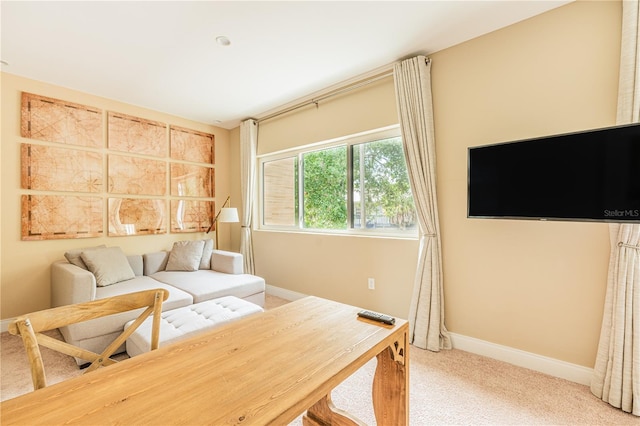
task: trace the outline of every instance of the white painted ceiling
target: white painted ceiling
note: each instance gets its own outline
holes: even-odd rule
[[[281,1],[2,1],[0,5],[2,71],[226,128],[234,128],[241,119],[260,116],[280,106],[325,88],[410,56],[432,53],[563,5],[570,1],[518,0],[504,1]],[[232,43],[226,47],[218,45],[214,40],[221,35],[228,37]]]

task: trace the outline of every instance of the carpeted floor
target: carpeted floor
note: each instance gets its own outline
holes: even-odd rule
[[[594,397],[588,387],[494,360],[455,349],[435,353],[411,347],[410,352],[410,424],[415,426],[432,425],[627,425],[640,426],[640,418],[616,409]],[[20,338],[3,332],[0,336],[1,353],[0,358],[1,385],[0,400],[9,399],[32,390],[30,373],[26,356]],[[348,411],[366,423],[372,425],[376,424],[371,407],[371,385],[376,363],[372,360],[333,391],[332,398],[336,406]],[[72,358],[43,348],[42,352],[49,384],[81,374]],[[265,308],[270,309],[288,301],[268,295]],[[291,425],[302,425],[301,419],[297,418]]]

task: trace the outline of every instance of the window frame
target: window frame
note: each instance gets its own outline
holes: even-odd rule
[[[258,183],[257,220],[254,227],[259,230],[282,232],[340,235],[347,235],[377,237],[387,237],[399,239],[418,239],[418,232],[417,228],[411,231],[395,231],[357,228],[352,227],[353,209],[353,194],[352,146],[402,136],[398,124],[363,132],[274,152],[257,155],[257,175]],[[306,228],[302,227],[304,211],[299,207],[303,189],[303,183],[300,176],[304,174],[303,165],[301,161],[302,155],[311,152],[328,149],[342,146],[346,147],[347,158],[347,183],[348,187],[347,194],[347,229],[318,229]],[[296,208],[297,216],[295,220],[295,225],[264,225],[264,177],[263,172],[265,163],[293,157],[297,163],[298,173],[296,190],[298,202]]]

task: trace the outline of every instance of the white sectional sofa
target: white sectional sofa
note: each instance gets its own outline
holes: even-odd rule
[[[67,260],[55,261],[51,267],[51,294],[53,307],[89,301],[148,289],[161,288],[169,290],[169,297],[163,304],[163,312],[226,296],[234,296],[263,307],[265,295],[265,279],[244,272],[242,254],[214,249],[212,240],[175,242],[171,251],[167,251],[125,256],[120,248],[102,246],[70,251],[64,254]],[[70,343],[98,353],[102,352],[122,331],[125,324],[137,316],[134,311],[71,325],[60,330],[65,340]],[[79,365],[84,361],[77,360]],[[124,351],[124,346],[118,352]]]

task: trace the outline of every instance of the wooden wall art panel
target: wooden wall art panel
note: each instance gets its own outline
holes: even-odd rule
[[[111,193],[133,195],[149,195],[162,196],[166,195],[167,180],[166,161],[161,161],[135,157],[116,155],[108,155],[108,191]]]
[[[171,195],[183,197],[206,197],[210,198],[214,197],[214,191],[213,187],[214,177],[214,168],[178,163],[172,163],[170,167],[171,185]]]
[[[21,195],[21,230],[22,240],[39,240],[62,239],[96,237],[103,236],[103,198],[90,196],[27,195],[26,195]]]
[[[214,201],[187,200],[177,200],[171,200],[171,233],[206,232],[210,228],[213,221],[213,214],[215,205]]]
[[[38,240],[99,237],[105,234],[104,225],[108,224],[106,235],[111,236],[158,234],[170,232],[204,232],[210,229],[214,217],[215,177],[215,135],[114,112],[105,112],[101,109],[34,94],[23,92],[21,99],[21,137],[39,140],[35,143],[20,143],[21,179],[21,236],[23,240]],[[65,191],[70,195],[57,195]]]
[[[81,192],[99,193],[103,191],[103,174],[102,153],[61,148],[49,146],[28,144],[21,144],[21,185],[23,189]]]
[[[167,232],[166,223],[166,201],[161,199],[108,198],[109,209],[108,228],[108,236],[115,236],[140,235],[153,234],[162,234]]]
[[[163,123],[112,112],[108,112],[108,145],[109,149],[113,150],[159,157],[167,157],[167,125]]]
[[[46,141],[90,147],[103,147],[103,113],[101,109],[23,92],[22,96],[21,117],[21,136],[28,138]]]
[[[195,131],[181,127],[171,126],[170,133],[170,155],[172,159],[211,164],[215,164],[214,143],[214,135]]]

